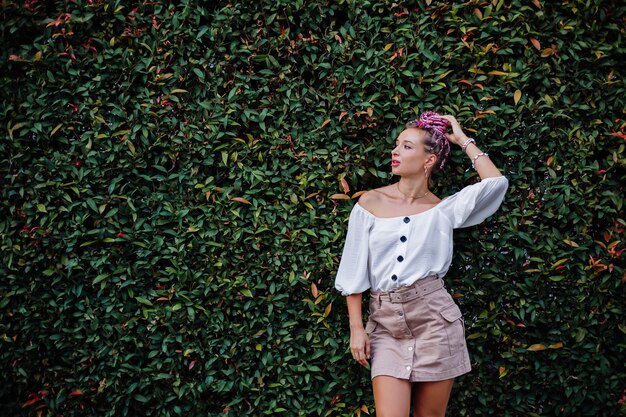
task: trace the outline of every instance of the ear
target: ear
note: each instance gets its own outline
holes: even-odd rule
[[[434,154],[429,154],[425,161],[424,167],[431,173],[437,161],[437,156]]]

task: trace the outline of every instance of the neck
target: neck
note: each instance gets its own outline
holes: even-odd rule
[[[409,200],[414,200],[418,198],[422,198],[429,193],[428,184],[426,179],[423,175],[422,177],[402,177],[397,185],[399,190],[403,197]]]

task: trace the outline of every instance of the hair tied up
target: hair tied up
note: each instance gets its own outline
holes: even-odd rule
[[[450,145],[445,135],[446,129],[450,124],[450,122],[439,114],[432,111],[428,111],[421,114],[419,118],[411,122],[407,123],[407,127],[412,127],[426,130],[431,134],[431,138],[424,144],[437,156],[438,164],[437,169],[442,169],[444,166],[450,154]]]

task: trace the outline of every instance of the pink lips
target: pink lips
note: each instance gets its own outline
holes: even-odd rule
[[[397,160],[392,160],[391,165],[393,166],[391,167],[396,167],[400,165],[400,162]]]

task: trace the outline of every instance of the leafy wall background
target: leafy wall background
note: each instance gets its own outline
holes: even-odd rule
[[[608,1],[426,1],[422,2],[352,1],[201,2],[196,0],[136,2],[93,0],[3,3],[1,24],[2,208],[0,219],[0,366],[6,382],[0,386],[0,402],[6,415],[78,416],[83,415],[359,415],[374,412],[367,371],[352,363],[347,352],[348,333],[344,301],[332,288],[352,201],[360,191],[389,183],[389,149],[405,122],[426,109],[454,113],[508,176],[512,184],[502,209],[486,223],[457,233],[454,266],[446,278],[465,314],[474,372],[457,380],[449,415],[478,416],[613,416],[624,411],[624,138],[624,26],[626,6]],[[443,197],[477,180],[458,150],[445,176],[438,177],[436,192]]]

